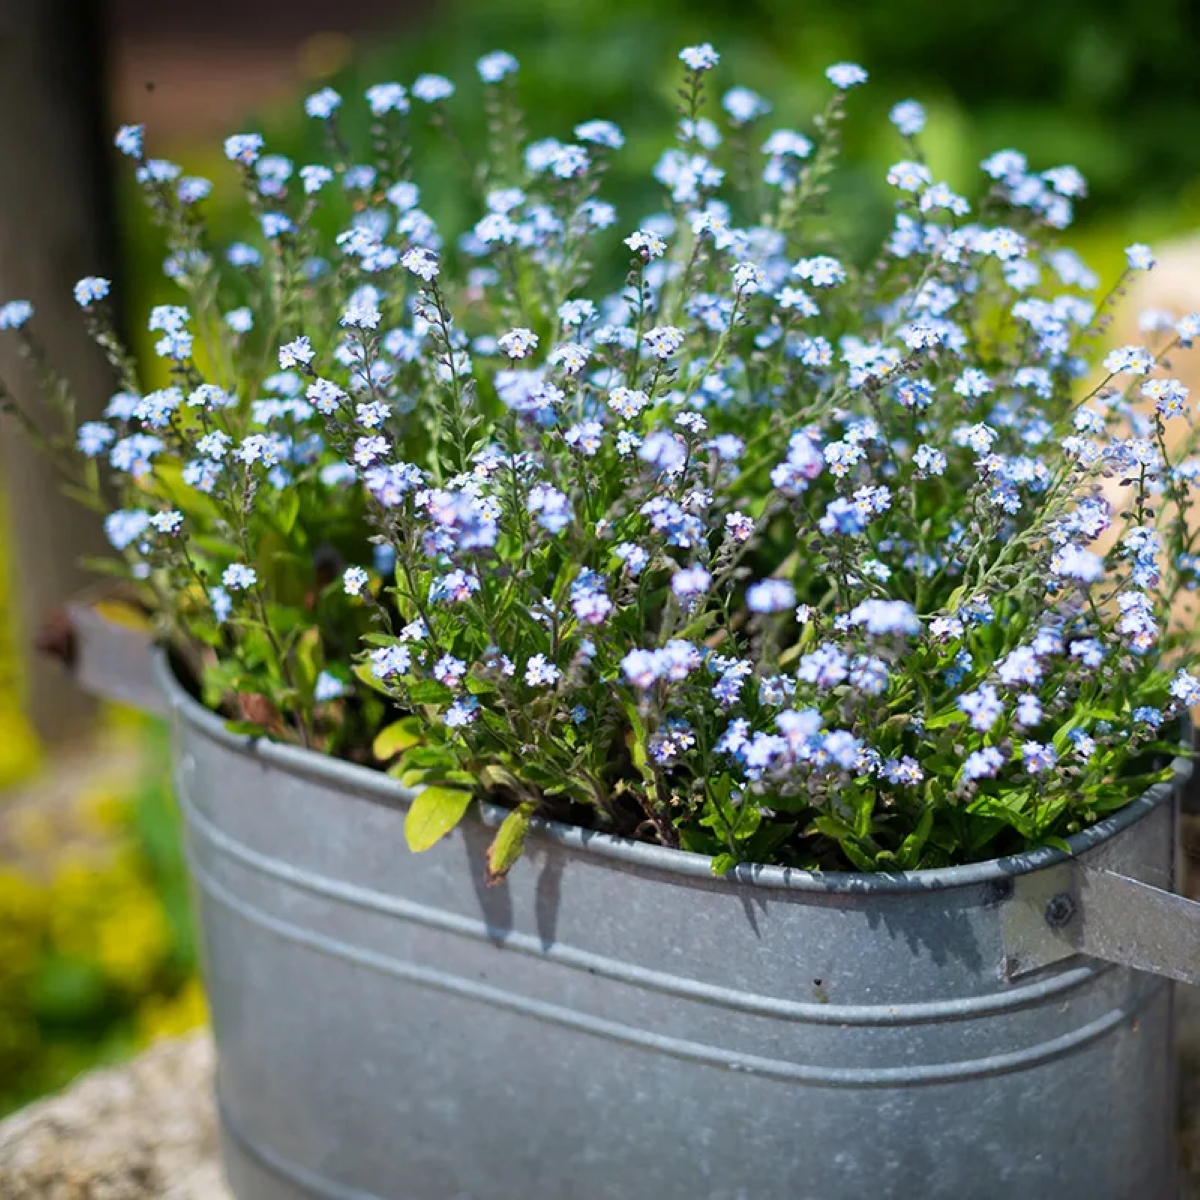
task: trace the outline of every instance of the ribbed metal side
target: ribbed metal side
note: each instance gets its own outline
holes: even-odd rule
[[[225,734],[220,722],[168,683],[176,729],[178,790],[186,819],[219,1055],[218,1086],[231,1182],[241,1200],[318,1196],[390,1200],[754,1200],[766,1196],[1164,1200],[1174,1196],[1171,986],[1145,975],[1077,957],[1012,984],[1003,982],[1005,878],[1062,861],[1052,853],[967,868],[878,879],[759,869],[716,881],[696,857],[554,827],[530,838],[528,856],[499,889],[483,886],[483,854],[496,814],[486,811],[424,856],[408,854],[400,825],[408,795],[377,773]],[[1083,838],[1078,849],[1135,878],[1169,887],[1174,853],[1174,806],[1165,787]]]

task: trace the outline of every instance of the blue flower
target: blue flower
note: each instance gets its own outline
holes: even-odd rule
[[[526,508],[531,514],[536,516],[538,524],[544,529],[553,534],[561,533],[573,520],[573,510],[569,498],[559,490],[545,485],[538,485],[529,492],[526,503]]]
[[[964,761],[962,770],[964,779],[974,781],[982,778],[993,777],[1000,771],[1004,764],[1005,758],[1004,754],[996,747],[985,747],[979,750],[971,752]]]
[[[704,43],[698,45],[687,47],[680,51],[678,57],[691,71],[698,73],[706,72],[712,69],[718,64],[720,56],[710,43]]]
[[[849,614],[849,624],[865,627],[868,633],[878,637],[893,635],[912,636],[920,632],[920,623],[911,604],[902,600],[887,600],[872,599],[861,602]]]
[[[1004,713],[1004,705],[1000,700],[995,688],[989,684],[985,684],[975,691],[959,697],[958,706],[969,717],[972,727],[982,732],[988,731]]]
[[[849,661],[844,652],[832,645],[826,644],[800,658],[797,668],[797,678],[804,682],[810,683],[821,689],[830,689],[844,681],[849,673]]]
[[[658,430],[652,433],[645,439],[638,453],[639,458],[655,468],[661,473],[669,475],[681,471],[688,458],[687,444],[679,436],[669,431]]]
[[[574,135],[579,141],[600,146],[609,149],[621,149],[625,141],[623,133],[615,124],[606,120],[590,120],[574,126]]]
[[[887,664],[876,656],[860,655],[853,658],[849,675],[849,681],[852,687],[865,695],[872,696],[881,695],[887,688],[889,674]]]
[[[836,258],[822,255],[814,257],[799,259],[792,268],[792,274],[819,288],[829,288],[845,282],[847,276],[845,270]]]
[[[109,280],[96,276],[90,276],[80,279],[74,286],[74,297],[81,308],[88,309],[106,297],[110,293],[111,284]]]
[[[34,312],[33,304],[24,300],[12,300],[0,306],[0,330],[13,330],[20,329],[32,316]]]
[[[316,355],[307,336],[300,336],[294,340],[281,346],[278,353],[278,361],[281,369],[286,370],[296,367],[307,367]]]
[[[411,89],[413,97],[424,103],[433,104],[446,99],[453,95],[455,90],[454,86],[449,80],[442,76],[434,74],[421,74],[414,82]]]
[[[336,676],[324,670],[318,676],[314,689],[314,700],[318,703],[325,703],[340,698],[346,694],[346,684]]]
[[[255,587],[258,581],[257,573],[254,568],[240,563],[234,563],[227,567],[222,574],[222,582],[225,588],[231,591],[247,590]]]
[[[754,120],[771,112],[772,105],[764,98],[746,87],[735,87],[727,91],[722,98],[722,107],[729,116],[732,123],[739,126],[748,124]]]
[[[746,597],[747,605],[751,611],[763,614],[780,612],[794,607],[796,600],[795,591],[792,585],[785,580],[772,578],[760,581],[747,589]]]
[[[366,570],[358,566],[351,566],[344,571],[343,578],[343,591],[350,596],[360,596],[370,580]]]
[[[1149,246],[1140,243],[1127,246],[1125,253],[1129,269],[1135,271],[1149,271],[1155,264],[1154,256]]]
[[[245,166],[252,166],[260,155],[263,145],[263,137],[256,133],[229,136],[225,141],[224,148],[226,156],[229,160]]]
[[[898,103],[891,108],[889,115],[889,119],[899,132],[906,137],[914,137],[920,134],[925,127],[926,115],[923,106],[915,100],[906,100]]]
[[[104,525],[106,537],[116,550],[123,550],[140,538],[150,524],[150,514],[144,510],[118,510],[111,513],[105,518]]]
[[[1200,681],[1184,670],[1179,670],[1173,678],[1170,687],[1170,694],[1186,708],[1193,708],[1200,704]]]
[[[819,766],[830,764],[848,771],[857,767],[863,748],[862,742],[847,731],[841,730],[833,730],[823,736],[813,757],[815,764]]]
[[[368,656],[372,674],[379,679],[388,681],[408,672],[412,661],[412,653],[406,645],[394,644],[373,650]]]
[[[868,73],[859,64],[844,62],[830,66],[826,71],[826,76],[834,86],[842,90],[847,90],[855,86],[863,84],[868,80]]]
[[[373,85],[366,90],[365,97],[373,115],[378,117],[393,112],[402,114],[408,111],[409,105],[406,89],[400,83],[383,83]]]
[[[127,124],[120,127],[114,137],[114,144],[121,153],[129,157],[139,159],[143,156],[144,138],[144,126],[135,124]]]
[[[216,621],[220,624],[224,624],[232,613],[233,602],[226,588],[215,586],[208,590],[209,601]]]
[[[475,722],[478,716],[480,704],[477,696],[470,695],[457,697],[445,712],[444,723],[447,728],[456,729],[465,727]]]
[[[1046,774],[1054,768],[1058,760],[1057,753],[1051,745],[1039,743],[1035,741],[1026,741],[1021,748],[1021,754],[1027,773],[1031,775]]]
[[[477,70],[482,81],[486,84],[495,84],[518,71],[519,65],[515,57],[504,51],[494,51],[480,58],[477,62]]]
[[[87,457],[92,458],[97,457],[113,442],[115,435],[112,429],[101,422],[87,422],[80,426],[77,435],[77,445],[81,453]]]
[[[334,89],[326,87],[307,97],[304,103],[304,108],[307,115],[317,119],[329,119],[341,105],[343,99]]]
[[[707,570],[700,566],[694,566],[678,570],[673,576],[671,583],[674,594],[681,599],[690,599],[701,596],[707,592],[712,582],[712,576]]]

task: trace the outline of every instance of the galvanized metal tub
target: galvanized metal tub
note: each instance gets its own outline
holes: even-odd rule
[[[526,858],[500,888],[484,887],[484,848],[501,813],[487,807],[429,853],[410,855],[401,830],[408,794],[380,773],[230,733],[177,685],[159,660],[175,731],[178,794],[186,819],[219,1061],[217,1087],[229,1181],[240,1200],[322,1197],[407,1200],[758,1200],[761,1196],[1165,1200],[1175,1194],[1172,985],[1154,976],[1077,954],[1069,926],[1088,927],[1088,880],[1104,876],[1174,887],[1177,786],[1163,785],[1073,842],[1077,858],[1047,851],[950,870],[881,877],[743,868],[734,879],[714,879],[704,858],[551,824],[529,837]]]

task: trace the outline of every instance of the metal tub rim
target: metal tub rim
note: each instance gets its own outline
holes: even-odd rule
[[[733,890],[748,885],[774,891],[863,896],[930,893],[997,883],[1064,863],[1100,847],[1169,801],[1193,774],[1193,760],[1179,755],[1171,762],[1172,777],[1155,785],[1116,812],[1066,840],[1070,852],[1048,847],[962,866],[903,872],[818,872],[760,864],[740,864],[722,877],[712,874],[710,856],[651,844],[541,818],[533,820],[528,837],[631,866],[703,882],[710,887]],[[154,647],[154,674],[167,699],[168,711],[203,732],[205,736],[244,757],[392,807],[406,808],[417,795],[379,770],[266,739],[229,732],[224,719],[201,704],[177,681],[166,650]],[[467,818],[493,828],[500,826],[509,809],[481,800]]]

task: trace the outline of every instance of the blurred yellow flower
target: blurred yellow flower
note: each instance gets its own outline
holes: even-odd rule
[[[131,804],[127,798],[115,793],[110,788],[85,793],[75,803],[75,809],[81,826],[85,831],[99,835],[118,830],[129,821]]]
[[[41,857],[52,851],[60,839],[60,834],[52,815],[40,808],[30,806],[11,813],[6,822],[7,832],[15,850],[26,857]]]
[[[192,976],[173,997],[151,996],[142,1006],[139,1012],[138,1033],[140,1043],[146,1044],[159,1038],[179,1036],[205,1023],[208,1018],[207,1002],[199,978]]]
[[[113,983],[129,992],[139,991],[148,986],[161,968],[170,948],[169,930],[163,913],[153,893],[146,888],[127,892],[121,905],[101,920],[96,931],[95,952],[97,960]]]

